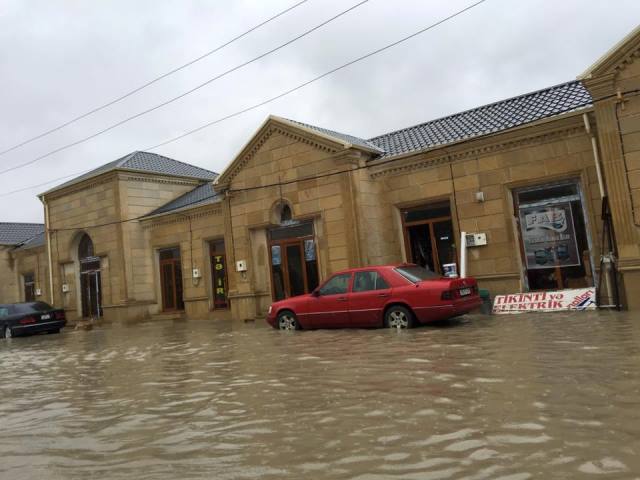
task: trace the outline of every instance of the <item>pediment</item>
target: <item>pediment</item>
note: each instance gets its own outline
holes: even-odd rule
[[[354,144],[342,138],[320,131],[309,128],[302,124],[276,116],[269,116],[235,157],[215,182],[221,190],[225,189],[238,174],[265,145],[275,136],[283,136],[289,139],[306,144],[315,149],[332,154],[351,149],[362,150],[368,153],[374,153],[373,149]]]
[[[607,76],[615,76],[633,62],[640,57],[640,26],[638,26],[599,59],[581,75],[577,78],[584,80]]]

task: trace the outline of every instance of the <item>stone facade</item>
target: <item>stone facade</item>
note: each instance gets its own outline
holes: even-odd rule
[[[453,229],[448,242],[457,249],[461,231],[486,233],[487,245],[468,249],[468,273],[493,294],[516,292],[531,288],[518,211],[522,192],[568,184],[573,189],[569,201],[583,240],[576,252],[583,274],[557,281],[564,288],[597,284],[603,228],[601,213],[603,193],[607,196],[612,213],[624,306],[635,309],[640,307],[640,101],[640,31],[636,30],[581,78],[594,100],[592,104],[491,133],[401,154],[384,155],[368,142],[351,141],[350,137],[270,116],[213,184],[217,195],[204,203],[153,213],[203,183],[196,179],[118,170],[110,171],[40,196],[46,208],[48,245],[30,250],[0,252],[3,279],[2,299],[16,299],[22,272],[37,271],[43,297],[68,310],[70,319],[82,317],[79,244],[85,233],[91,238],[101,277],[102,313],[106,320],[132,320],[163,315],[163,310],[193,318],[254,318],[263,316],[277,294],[286,246],[293,245],[286,255],[299,255],[305,272],[282,273],[303,275],[306,289],[316,274],[320,282],[338,270],[366,265],[411,261],[411,239],[407,213],[418,207],[445,206]],[[309,228],[304,241],[275,240],[283,225]],[[214,252],[224,251],[224,288],[215,274]],[[184,308],[166,308],[169,297],[179,291]],[[222,291],[229,304],[222,308],[214,296]],[[53,269],[51,289],[47,280],[49,264]]]

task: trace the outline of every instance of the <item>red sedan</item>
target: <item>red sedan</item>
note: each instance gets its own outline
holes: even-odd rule
[[[371,327],[410,328],[417,323],[426,323],[462,315],[480,306],[481,301],[475,279],[443,278],[417,265],[403,264],[352,269],[336,273],[310,294],[293,297],[273,303],[269,309],[267,320],[270,325],[281,330],[293,330],[303,328]]]

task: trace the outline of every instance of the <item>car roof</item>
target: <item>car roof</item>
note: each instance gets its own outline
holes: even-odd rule
[[[331,276],[339,274],[350,273],[361,271],[369,271],[375,269],[383,269],[387,270],[394,269],[399,267],[408,266],[416,266],[415,264],[407,263],[396,263],[392,264],[376,265],[346,269],[336,272]]]

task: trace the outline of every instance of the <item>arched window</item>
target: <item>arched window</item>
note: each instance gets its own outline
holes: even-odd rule
[[[78,250],[78,258],[81,260],[88,258],[94,257],[94,248],[93,243],[90,237],[86,234],[84,234],[81,239],[79,243]]]
[[[292,219],[292,214],[290,206],[288,204],[284,204],[281,206],[280,217],[280,224],[284,224],[291,221]]]

